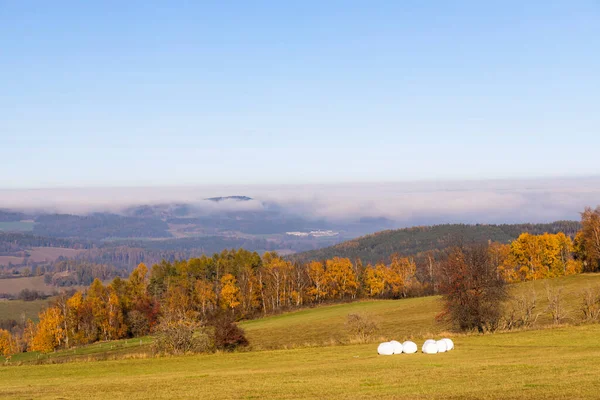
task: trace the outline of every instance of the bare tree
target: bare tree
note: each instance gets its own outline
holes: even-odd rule
[[[457,246],[448,251],[446,258],[440,265],[440,289],[444,297],[445,306],[440,318],[449,320],[458,329],[464,331],[476,329],[481,333],[497,329],[502,316],[502,307],[508,296],[505,283],[497,273],[497,266],[492,261],[487,243],[468,246]]]
[[[565,308],[563,303],[562,288],[557,289],[553,289],[546,283],[546,288],[548,303],[547,311],[549,312],[553,322],[553,324],[559,324],[565,320],[568,314],[567,310]]]
[[[532,290],[529,295],[523,294],[515,298],[511,303],[505,316],[505,329],[528,328],[534,325],[541,314],[540,312],[535,313],[537,306],[537,296],[535,290]]]
[[[597,321],[600,317],[600,292],[596,289],[589,288],[583,291],[582,296],[581,310],[583,314],[584,321],[589,322],[593,322]]]

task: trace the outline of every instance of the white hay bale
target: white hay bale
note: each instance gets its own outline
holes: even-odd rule
[[[417,352],[418,351],[418,347],[417,344],[411,341],[406,341],[402,343],[403,351],[403,353],[409,354],[413,354]]]
[[[392,344],[389,342],[382,342],[378,347],[377,351],[379,355],[393,355],[394,353]]]
[[[447,351],[447,345],[446,341],[442,339],[443,340],[440,340],[436,341],[436,345],[438,350],[438,353],[442,353]]]
[[[454,344],[452,340],[448,338],[441,339],[446,342],[447,351],[453,350],[454,348]]]
[[[423,344],[422,348],[422,352],[426,354],[435,354],[438,352],[438,348],[436,342],[434,341],[427,341]]]
[[[403,347],[401,343],[397,341],[393,340],[389,342],[392,346],[393,350],[393,354],[401,354],[403,351]]]

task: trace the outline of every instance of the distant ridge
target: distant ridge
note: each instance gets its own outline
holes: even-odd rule
[[[227,200],[244,201],[248,201],[253,200],[252,198],[245,196],[239,196],[235,195],[237,196],[214,197],[204,199],[206,200],[215,202],[219,202]]]
[[[493,242],[508,243],[517,238],[521,233],[526,232],[533,234],[554,233],[562,232],[569,236],[573,237],[580,228],[580,223],[576,221],[557,221],[552,223],[538,224],[504,224],[500,225],[486,224],[469,225],[465,224],[451,224],[428,226],[422,226],[393,230],[386,230],[347,241],[328,247],[295,254],[289,257],[295,261],[304,262],[329,259],[336,256],[341,257],[347,257],[353,260],[359,259],[364,263],[388,262],[392,254],[398,253],[404,256],[410,256],[430,250],[442,250],[456,243],[471,243],[492,241]]]

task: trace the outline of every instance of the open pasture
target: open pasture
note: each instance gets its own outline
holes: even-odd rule
[[[398,300],[377,300],[319,307],[242,323],[252,344],[251,351],[156,358],[148,351],[152,338],[101,343],[42,356],[34,352],[16,355],[0,369],[0,398],[30,399],[35,398],[76,399],[84,392],[87,399],[124,398],[134,399],[155,398],[258,399],[266,398],[283,399],[321,398],[334,399],[573,399],[595,399],[600,391],[600,362],[600,325],[563,326],[515,332],[480,335],[454,335],[445,333],[449,327],[434,320],[441,307],[440,297],[431,297]],[[538,327],[543,327],[551,321],[545,312],[547,287],[554,291],[560,289],[572,323],[577,321],[582,290],[600,287],[600,274],[586,274],[514,285],[511,289],[516,296],[536,293],[540,315]],[[449,335],[457,346],[450,353],[377,356],[377,340],[414,340],[420,347],[425,338],[438,338]],[[380,331],[370,344],[352,344],[345,325],[348,313],[364,314],[379,321]],[[39,359],[46,364],[34,365]]]
[[[378,356],[373,344],[176,357],[12,367],[0,367],[0,397],[10,399],[73,399],[77,398],[102,399],[126,398],[131,399],[166,399],[189,398],[212,399],[295,399],[316,398],[339,399],[571,399],[596,399],[600,390],[600,365],[597,361],[600,356],[600,325],[589,325],[532,331],[455,337],[456,349],[452,352],[434,355],[417,354],[411,355]]]
[[[37,321],[39,312],[48,305],[49,299],[44,300],[25,301],[19,300],[0,300],[0,320],[5,320],[10,319],[18,321],[22,321],[22,316],[24,315],[26,319],[32,319],[33,321]]]
[[[346,327],[347,315],[353,313],[367,315],[379,323],[377,338],[383,341],[399,338],[411,338],[420,339],[449,330],[449,325],[435,321],[436,316],[442,309],[441,297],[437,296],[396,300],[381,300],[363,301],[345,304],[318,307],[244,322],[239,324],[244,328],[252,346],[257,349],[271,349],[329,345],[350,340]],[[560,290],[567,314],[566,322],[577,323],[582,315],[580,309],[582,293],[587,288],[600,288],[600,274],[582,274],[558,278],[534,281],[512,285],[509,290],[514,297],[525,296],[531,298],[535,292],[537,304],[535,312],[540,314],[537,322],[538,326],[550,324],[551,320],[548,311],[547,288],[556,291]]]
[[[3,293],[15,295],[20,293],[23,289],[35,290],[49,294],[59,289],[44,282],[44,276],[34,276],[32,277],[10,278],[4,279],[0,279],[0,293]]]

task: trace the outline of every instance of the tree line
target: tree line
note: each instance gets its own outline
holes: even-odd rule
[[[573,238],[561,232],[536,235],[524,232],[510,244],[484,243],[475,250],[459,245],[443,251],[430,251],[411,257],[393,254],[389,263],[363,264],[360,260],[338,257],[304,263],[294,262],[269,251],[262,255],[242,249],[223,251],[210,257],[206,256],[176,261],[162,261],[149,268],[141,262],[126,279],[117,277],[107,284],[96,278],[86,290],[69,295],[62,293],[40,316],[38,325],[26,320],[19,331],[0,330],[0,352],[7,354],[19,351],[38,351],[45,352],[101,341],[142,336],[161,329],[163,323],[201,323],[214,319],[214,315],[225,314],[236,321],[324,303],[349,301],[360,298],[400,298],[440,293],[454,293],[460,300],[458,306],[448,305],[446,314],[461,314],[467,322],[458,328],[483,328],[484,315],[493,314],[491,309],[484,312],[479,308],[494,302],[486,300],[486,293],[503,294],[498,288],[504,283],[539,279],[600,270],[600,208],[586,209],[582,214],[581,230]],[[475,298],[478,309],[470,309],[465,301],[465,295],[475,293],[481,297]]]

